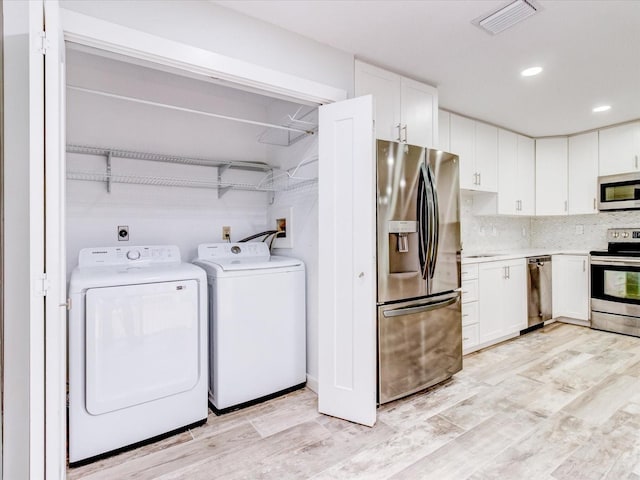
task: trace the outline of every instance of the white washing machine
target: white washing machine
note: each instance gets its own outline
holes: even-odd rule
[[[207,389],[208,385],[206,275],[198,266],[181,262],[178,248],[174,246],[144,246],[140,247],[87,248],[80,251],[78,267],[72,272],[70,283],[71,308],[68,321],[69,347],[69,462],[74,463],[206,420],[208,414]]]
[[[262,242],[246,243],[216,243],[199,245],[196,263],[206,270],[208,280],[210,365],[209,398],[216,411],[222,412],[303,386],[306,380],[306,338],[305,267],[301,260],[280,256],[271,256],[267,244]]]

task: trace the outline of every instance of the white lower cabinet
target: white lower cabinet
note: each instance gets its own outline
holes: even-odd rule
[[[478,269],[479,344],[484,345],[516,334],[527,327],[526,275],[526,265],[525,258],[519,259],[488,262],[479,264]]]
[[[478,305],[478,264],[464,264],[461,272],[462,280],[462,304],[461,308],[462,312],[462,342],[463,354],[471,352],[479,344]]]
[[[552,318],[567,317],[588,322],[590,310],[589,283],[589,261],[587,255],[552,255]]]

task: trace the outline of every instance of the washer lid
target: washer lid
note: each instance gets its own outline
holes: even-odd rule
[[[298,259],[288,257],[271,255],[266,257],[258,257],[207,259],[200,259],[200,261],[216,265],[220,267],[224,271],[260,270],[265,269],[273,269],[298,266],[304,265],[302,261]]]

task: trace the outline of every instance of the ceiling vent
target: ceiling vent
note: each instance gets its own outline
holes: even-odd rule
[[[486,14],[472,21],[472,23],[476,25],[490,34],[495,35],[511,27],[538,12],[541,8],[531,0],[516,0],[488,14]]]

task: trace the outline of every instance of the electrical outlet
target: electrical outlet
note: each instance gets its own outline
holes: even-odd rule
[[[277,238],[286,238],[287,236],[287,221],[286,217],[282,218],[277,218],[276,221]]]
[[[229,226],[223,226],[222,229],[222,240],[229,241],[230,241],[231,229],[231,227]]]
[[[129,227],[127,226],[118,226],[117,229],[117,233],[118,241],[128,241],[129,239]]]

